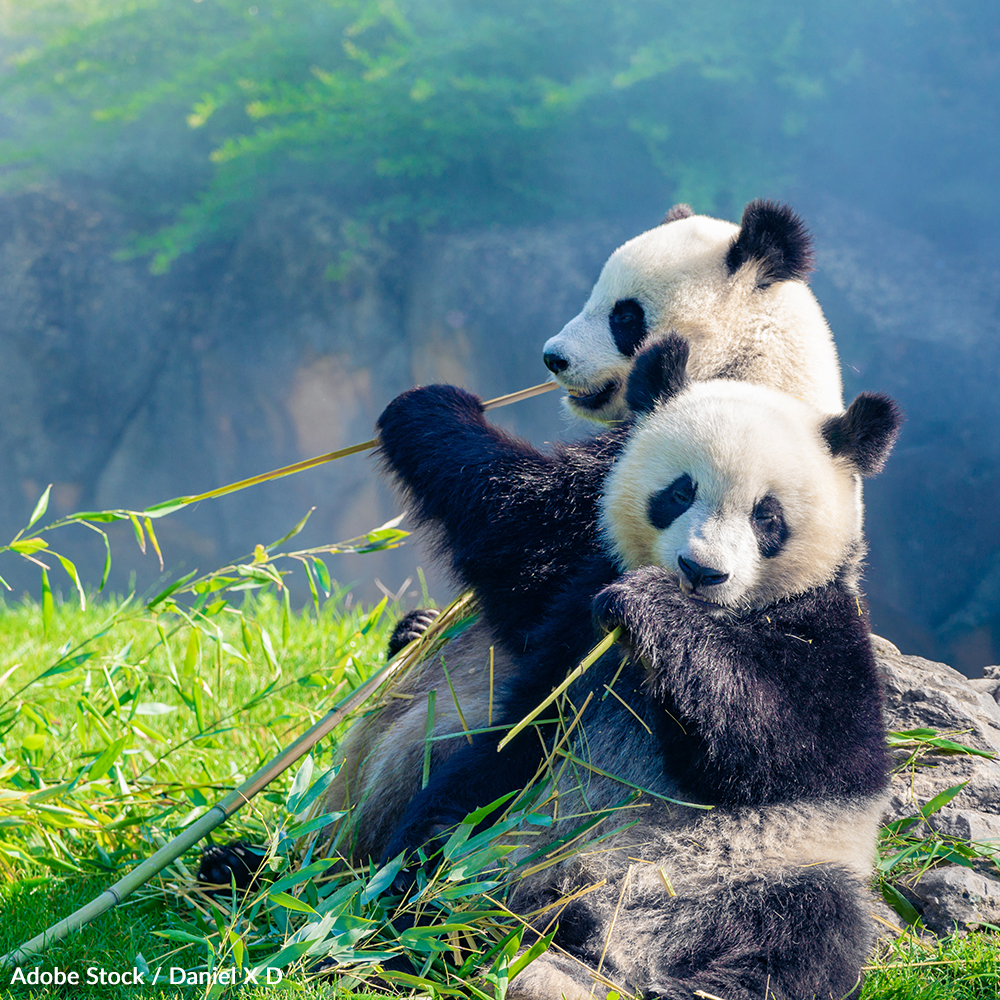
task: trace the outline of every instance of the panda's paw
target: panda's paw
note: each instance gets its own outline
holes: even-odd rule
[[[447,385],[432,385],[408,390],[395,398],[383,411],[377,422],[383,452],[391,459],[397,447],[412,448],[422,440],[445,431],[454,424],[483,423],[483,410],[482,402],[474,395],[458,387]]]
[[[229,891],[234,881],[238,891],[246,892],[258,888],[267,854],[266,848],[253,846],[241,840],[224,845],[211,845],[203,849],[197,880],[210,892]]]
[[[640,634],[649,622],[654,621],[665,613],[664,603],[677,588],[676,578],[662,567],[649,566],[625,574],[599,592],[592,601],[592,611],[597,622],[608,631],[621,627],[627,634]]]
[[[420,637],[440,614],[439,610],[434,608],[424,608],[411,611],[402,617],[397,624],[387,644],[387,659],[391,660],[410,642]]]

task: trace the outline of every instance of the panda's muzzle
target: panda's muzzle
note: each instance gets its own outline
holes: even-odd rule
[[[680,570],[679,578],[681,589],[687,596],[698,597],[695,592],[701,589],[720,585],[728,580],[729,574],[703,565],[693,560],[678,556],[678,563]]]
[[[567,392],[574,406],[593,411],[599,411],[610,403],[621,385],[617,380],[612,379],[600,388],[590,392],[567,387]]]

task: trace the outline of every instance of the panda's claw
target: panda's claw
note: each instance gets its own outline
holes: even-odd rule
[[[423,608],[413,610],[402,617],[396,625],[387,645],[387,659],[391,660],[410,642],[420,637],[440,614],[439,610],[434,608]]]

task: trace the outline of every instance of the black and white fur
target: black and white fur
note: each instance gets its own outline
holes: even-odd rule
[[[567,393],[566,406],[573,415],[607,424],[628,418],[626,386],[634,359],[644,347],[675,333],[690,343],[689,377],[698,381],[724,377],[771,386],[812,404],[825,413],[843,411],[840,368],[831,333],[820,308],[805,282],[812,267],[812,240],[799,217],[789,207],[758,199],[747,204],[740,225],[693,213],[687,205],[674,206],[662,224],[626,242],[609,257],[582,311],[543,346],[544,362]]]
[[[468,524],[489,522],[513,535],[518,523],[527,549],[556,523],[523,477],[515,486],[507,475],[517,463],[517,446],[467,413],[458,418],[456,391],[433,387],[397,401],[383,428],[383,452],[424,512],[433,509],[456,565],[468,568],[486,619],[517,665],[503,702],[502,724],[512,725],[538,703],[588,651],[607,627],[622,626],[633,657],[615,680],[622,653],[608,654],[569,690],[575,706],[595,693],[568,749],[583,764],[560,783],[556,834],[584,814],[613,805],[635,786],[644,789],[640,824],[596,852],[524,879],[510,901],[526,915],[605,878],[607,886],[582,896],[561,913],[556,946],[511,984],[513,997],[587,996],[595,969],[626,990],[681,1000],[698,989],[734,1000],[858,996],[860,969],[872,941],[863,885],[873,857],[886,765],[879,688],[857,576],[863,545],[857,476],[877,473],[894,441],[900,417],[884,397],[861,395],[844,414],[832,417],[769,389],[724,381],[688,385],[683,368],[685,345],[674,340],[645,354],[630,383],[633,409],[646,409],[603,488],[600,518],[607,548],[582,550],[523,631],[510,629],[503,590],[517,580],[510,567],[497,582],[480,575]],[[388,853],[416,845],[504,792],[530,783],[543,759],[538,737],[530,728],[498,756],[494,736],[454,752],[407,809]],[[433,409],[450,414],[464,429],[450,463],[424,462],[407,442]],[[666,802],[656,795],[713,806],[708,812]],[[466,486],[448,505],[459,472]],[[542,727],[548,746],[556,734]]]
[[[740,226],[693,213],[687,205],[674,205],[661,225],[629,241],[609,258],[582,312],[544,346],[544,361],[568,392],[566,403],[572,413],[601,423],[627,422],[631,412],[625,388],[629,373],[643,347],[674,333],[683,334],[689,349],[687,377],[700,380],[722,377],[771,385],[831,413],[843,411],[839,363],[828,326],[805,281],[812,266],[812,240],[800,218],[789,207],[758,199],[747,205]],[[356,806],[345,824],[339,847],[358,859],[380,854],[404,804],[420,785],[428,690],[449,693],[436,703],[434,763],[444,759],[458,743],[440,739],[463,728],[457,702],[467,725],[476,729],[489,721],[482,692],[489,685],[488,666],[492,655],[494,683],[502,683],[513,668],[487,628],[476,627],[445,655],[469,667],[453,678],[454,699],[438,660],[424,665],[377,715],[369,714],[346,737],[341,748],[345,764],[330,789],[328,807],[334,811]],[[579,540],[560,526],[536,558],[528,556],[527,577],[548,586]],[[496,562],[520,557],[494,535],[483,542],[495,546]],[[584,460],[612,453],[620,436],[594,448],[583,447]],[[548,551],[563,544],[565,551],[543,571]],[[565,505],[577,521],[585,502]],[[378,806],[363,806],[376,794]],[[573,448],[563,452],[572,465]],[[586,531],[589,546],[595,533]],[[593,489],[588,480],[578,487]]]
[[[825,318],[804,282],[812,266],[811,238],[798,216],[787,207],[759,199],[746,206],[741,226],[697,215],[684,205],[674,206],[659,227],[628,242],[609,258],[583,312],[545,345],[545,362],[570,392],[567,401],[572,412],[599,422],[628,421],[632,411],[625,385],[643,345],[663,340],[673,329],[685,336],[689,353],[685,377],[742,379],[782,389],[830,414],[843,410],[839,364]],[[326,806],[333,811],[349,810],[337,847],[356,860],[381,853],[403,806],[420,786],[427,724],[427,693],[431,689],[448,696],[436,700],[433,753],[436,766],[461,742],[460,730],[488,725],[489,683],[502,689],[515,668],[490,627],[476,626],[442,654],[463,667],[447,679],[439,660],[425,663],[384,706],[355,725],[342,742],[343,767],[330,788]],[[551,535],[530,553],[517,550],[501,532],[481,531],[483,550],[477,557],[491,572],[524,564],[514,584],[509,617],[522,632],[532,617],[532,610],[576,556],[594,549],[597,523],[585,524],[595,491],[623,438],[621,429],[596,440],[543,455],[526,445],[512,483],[529,477],[545,494],[552,471],[568,476],[578,496],[547,504],[558,520]],[[390,654],[419,631],[406,621],[390,643]],[[455,565],[458,582],[468,585],[467,573]]]

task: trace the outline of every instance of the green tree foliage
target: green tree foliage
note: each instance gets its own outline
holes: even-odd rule
[[[0,88],[8,119],[0,154],[8,187],[40,173],[94,179],[141,213],[146,236],[137,244],[161,266],[214,234],[232,231],[255,205],[280,188],[309,186],[332,194],[360,220],[385,224],[458,225],[497,219],[521,220],[625,204],[630,192],[654,188],[709,211],[732,214],[751,196],[779,190],[794,175],[817,117],[836,105],[837,94],[872,66],[865,33],[875,17],[904,33],[948,4],[893,2],[803,5],[787,0],[743,4],[725,0],[362,0],[37,0],[29,6],[9,0],[4,13],[12,62]]]

